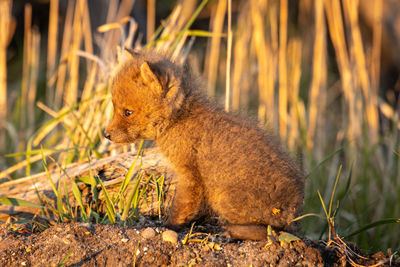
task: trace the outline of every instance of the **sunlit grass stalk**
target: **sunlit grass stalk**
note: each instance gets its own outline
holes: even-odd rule
[[[330,34],[335,51],[341,78],[342,89],[346,100],[348,116],[347,115],[346,121],[342,121],[347,132],[347,137],[351,144],[354,145],[353,141],[360,137],[361,123],[360,118],[357,118],[355,113],[356,97],[352,81],[352,76],[346,43],[343,22],[343,17],[341,12],[341,8],[339,0],[328,0],[324,2],[325,6],[327,20]]]
[[[301,41],[297,39],[289,40],[288,49],[288,62],[290,63],[288,69],[288,101],[290,105],[290,120],[288,123],[290,127],[288,135],[288,146],[292,151],[296,151],[296,143],[299,143],[300,134],[299,123],[300,118],[298,109],[300,85],[301,71]]]
[[[157,30],[150,43],[145,46],[147,47],[151,47],[155,46],[156,51],[166,51],[170,46],[174,40],[171,38],[166,38],[167,36],[171,36],[174,31],[174,29],[178,28],[177,23],[182,11],[182,4],[178,3],[172,11],[168,18],[166,22],[163,23]],[[154,39],[158,36],[159,31],[160,33],[159,40],[163,40],[162,44]]]
[[[27,127],[26,128],[27,123],[28,109],[27,111],[28,97],[28,90],[30,75],[30,60],[32,52],[32,31],[31,27],[32,13],[32,8],[30,4],[26,4],[24,9],[25,13],[24,22],[24,40],[23,61],[22,74],[20,95],[19,100],[19,105],[17,108],[16,117],[19,121],[19,139],[21,140],[20,145],[20,151],[23,145],[25,146],[26,133]]]
[[[47,80],[46,95],[46,102],[51,103],[54,99],[54,84],[50,83],[51,77],[55,74],[57,54],[58,36],[58,22],[59,18],[58,14],[59,10],[59,0],[50,0],[49,21],[48,39],[47,46],[48,51],[47,52],[47,57],[46,76]]]
[[[82,39],[82,30],[83,4],[83,0],[76,0],[72,30],[73,31],[70,49],[67,57],[68,63],[68,69],[69,77],[67,85],[67,89],[64,91],[64,95],[63,97],[66,105],[70,106],[76,103],[78,98],[79,72],[79,67],[80,63],[79,61],[79,57],[72,52],[75,51],[80,50]]]
[[[155,0],[148,0],[147,3],[147,29],[146,38],[148,43],[151,39],[153,35],[155,30],[156,16],[156,5]]]
[[[249,86],[245,83],[250,83],[250,81],[246,81],[242,76],[243,71],[247,69],[249,64],[248,61],[249,52],[245,48],[250,41],[251,36],[251,32],[249,29],[252,21],[247,20],[247,13],[243,12],[239,13],[238,21],[243,21],[239,25],[238,23],[233,42],[234,47],[233,54],[234,59],[232,63],[233,64],[232,83],[232,109],[237,111],[241,106],[248,107],[248,90]],[[242,8],[248,10],[250,5],[244,4]]]
[[[207,54],[205,60],[204,73],[208,74],[207,75],[207,92],[208,96],[213,97],[215,96],[215,87],[217,78],[218,70],[218,65],[220,50],[221,39],[219,35],[223,30],[224,22],[226,11],[226,0],[219,0],[216,8],[212,9],[212,12],[210,20],[210,29],[215,35],[209,39],[208,44],[207,50]]]
[[[197,17],[203,9],[207,3],[209,1],[207,0],[202,0],[202,1],[193,14],[189,19],[181,31],[182,34],[178,35],[176,39],[172,45],[170,49],[170,52],[175,51],[179,43],[184,36],[185,32],[191,27]]]
[[[325,58],[326,54],[326,30],[324,14],[323,9],[323,1],[314,1],[315,23],[315,38],[314,43],[313,66],[313,71],[311,87],[309,93],[308,121],[307,142],[307,146],[310,150],[314,148],[314,140],[317,124],[317,117],[319,113],[323,112],[324,108],[319,105],[322,92],[325,88],[324,89],[324,84],[326,81],[326,62]]]
[[[279,28],[279,112],[279,133],[282,140],[286,140],[287,134],[287,102],[288,98],[287,85],[287,33],[288,1],[286,0],[280,0],[280,5]]]
[[[108,10],[107,19],[107,23],[116,22],[123,24],[130,20],[124,20],[130,13],[134,4],[134,0],[126,0],[120,4],[116,1],[111,2]],[[105,49],[102,50],[102,58],[110,61],[115,59],[115,52],[117,47],[122,39],[122,45],[125,39],[125,34],[122,30],[120,31],[111,31],[105,34],[104,45],[103,43]]]
[[[257,61],[259,65],[259,75],[257,75],[258,87],[259,93],[258,118],[261,122],[265,122],[266,110],[274,110],[274,81],[272,73],[272,69],[275,66],[271,66],[272,59],[271,48],[266,41],[265,32],[265,26],[263,14],[261,12],[267,8],[266,1],[259,1],[251,0],[250,5],[251,9],[250,10],[252,20],[253,32],[254,43],[257,57]]]
[[[83,34],[82,32],[83,38],[83,43],[85,48],[85,52],[89,54],[93,54],[94,53],[93,46],[92,33],[92,29],[91,25],[90,18],[88,3],[87,1],[83,1],[81,2],[82,16],[82,22]],[[91,69],[94,64],[90,60],[86,60],[86,65],[87,73],[90,73]]]
[[[225,97],[225,110],[228,111],[230,110],[231,102],[231,67],[232,47],[232,25],[231,27],[232,21],[232,0],[228,0],[228,11],[227,9],[228,15],[228,27],[227,31],[228,31],[227,45],[227,49],[226,70],[226,78]]]
[[[27,137],[29,137],[34,133],[36,123],[35,118],[35,104],[37,92],[37,88],[39,72],[40,50],[40,34],[37,27],[33,27],[31,35],[32,41],[31,46],[32,44],[31,52],[32,50],[29,60],[30,74],[28,95],[27,96],[27,118],[28,124],[27,133]]]
[[[367,70],[364,48],[362,40],[361,35],[359,24],[358,12],[359,0],[343,0],[343,9],[345,14],[349,21],[350,27],[350,31],[352,38],[351,46],[352,52],[355,57],[355,63],[357,67],[357,77],[359,80],[363,94],[364,102],[366,114],[366,120],[368,124],[368,136],[370,140],[374,145],[378,140],[379,122],[377,110],[377,98],[375,95],[374,91],[375,90],[371,91],[370,79]],[[371,92],[375,96],[371,98]]]
[[[6,144],[6,130],[7,106],[7,48],[9,40],[9,36],[11,27],[11,1],[1,1],[0,4],[0,60],[0,144]],[[0,152],[6,152],[6,147],[0,148]]]
[[[373,8],[374,12],[374,16],[373,33],[372,47],[370,60],[370,64],[371,88],[371,94],[372,102],[378,101],[374,99],[378,97],[379,81],[380,81],[381,57],[382,34],[383,22],[382,24],[383,9],[383,0],[375,0]]]
[[[73,30],[72,31],[72,26],[74,14],[74,7],[75,1],[68,1],[68,3],[64,23],[64,27],[63,31],[61,48],[60,59],[59,65],[57,69],[57,80],[55,92],[54,107],[59,108],[62,103],[64,92],[66,84],[65,84],[67,77],[66,78],[67,72],[67,56],[70,51],[70,47]]]

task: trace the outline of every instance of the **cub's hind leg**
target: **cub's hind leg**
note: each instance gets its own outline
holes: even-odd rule
[[[177,229],[183,226],[191,221],[199,212],[203,202],[204,197],[203,188],[197,177],[190,171],[181,172],[179,174],[178,181],[176,189],[176,194],[169,212],[169,216],[167,221],[165,223],[166,226]]]

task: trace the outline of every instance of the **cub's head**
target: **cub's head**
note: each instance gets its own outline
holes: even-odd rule
[[[139,139],[155,139],[162,130],[172,122],[177,112],[180,108],[184,100],[184,94],[180,74],[181,70],[168,60],[154,56],[143,56],[139,54],[135,54],[132,59],[126,62],[115,75],[112,86],[112,100],[114,111],[113,117],[105,132],[105,137],[116,143],[131,143]]]

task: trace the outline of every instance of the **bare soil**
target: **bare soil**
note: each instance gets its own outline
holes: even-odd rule
[[[212,224],[205,224],[194,227],[186,244],[184,240],[191,229],[186,229],[178,233],[178,241],[174,244],[163,239],[163,233],[169,229],[164,228],[160,220],[149,217],[143,217],[132,227],[126,227],[114,225],[105,225],[73,222],[56,224],[41,232],[32,233],[30,229],[22,227],[13,229],[2,227],[0,246],[0,266],[64,266],[108,266],[255,266],[349,266],[349,260],[341,253],[337,249],[329,247],[322,243],[316,243],[306,239],[282,244],[275,242],[267,245],[267,241],[234,241],[223,235],[223,230]],[[369,266],[400,266],[393,262],[389,265],[391,259],[382,253],[377,253],[364,259],[359,258],[357,263]]]

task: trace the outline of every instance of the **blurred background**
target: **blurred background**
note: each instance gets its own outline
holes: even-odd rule
[[[197,75],[203,78],[202,90],[213,99],[230,110],[248,116],[279,137],[306,174],[305,218],[302,218],[302,234],[312,239],[327,238],[329,217],[339,235],[370,251],[389,248],[400,250],[400,145],[400,99],[400,2],[395,0],[180,0],[173,1],[139,0],[39,0],[21,1],[1,0],[0,8],[0,183],[43,171],[42,153],[52,156],[62,167],[86,161],[88,155],[98,158],[135,148],[116,146],[103,139],[102,132],[113,114],[110,96],[110,78],[123,53],[124,48],[140,49],[151,48],[165,53],[180,64],[188,64]],[[332,202],[332,213],[326,216],[322,200],[327,205]]]

